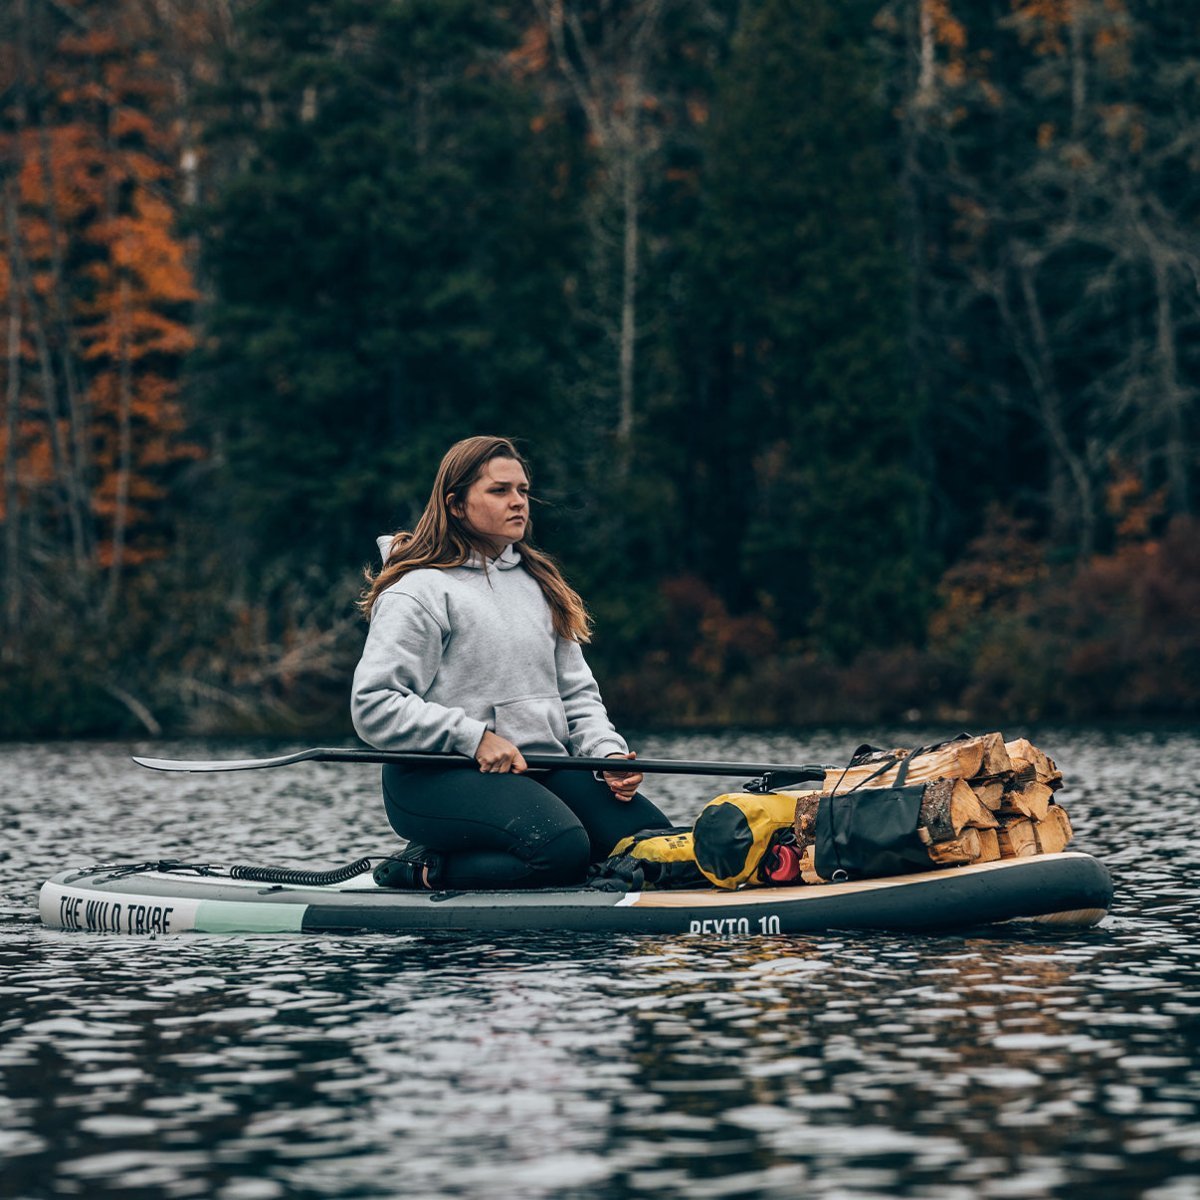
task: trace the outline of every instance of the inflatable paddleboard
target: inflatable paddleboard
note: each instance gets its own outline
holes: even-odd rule
[[[950,931],[1016,920],[1079,927],[1093,926],[1105,916],[1114,891],[1107,868],[1086,853],[1068,852],[945,869],[898,877],[812,886],[626,892],[603,891],[586,887],[517,891],[401,891],[375,886],[368,866],[337,883],[314,886],[237,878],[244,869],[172,862],[96,866],[57,873],[40,890],[40,912],[43,923],[53,929],[145,936],[187,932],[222,933],[509,931],[696,935],[710,937],[801,934],[827,930]]]

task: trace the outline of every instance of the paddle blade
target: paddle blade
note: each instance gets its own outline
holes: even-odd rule
[[[132,756],[135,763],[149,769],[172,772],[207,772],[247,770],[283,766],[307,760],[313,756],[309,750],[289,755],[263,759],[219,760],[208,760],[186,761],[152,758],[140,756]]]

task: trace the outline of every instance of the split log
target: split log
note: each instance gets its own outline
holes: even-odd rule
[[[992,811],[999,809],[1005,789],[1005,781],[1001,778],[971,782],[970,785],[980,802],[987,808]]]
[[[1055,791],[1062,783],[1062,774],[1052,759],[1034,746],[1026,739],[1016,739],[1005,744],[1016,778],[1021,780],[1030,779],[1049,786]]]
[[[980,737],[953,742],[933,751],[928,751],[913,760],[905,778],[908,783],[919,783],[942,779],[974,779],[981,776],[1000,776],[1012,771],[1012,763],[1000,733],[990,733]],[[894,785],[902,761],[910,752],[902,749],[878,754],[870,760],[852,768],[827,770],[824,781],[825,789],[845,792],[861,784],[874,788]],[[872,780],[872,776],[893,754],[898,760]]]
[[[822,884],[828,882],[817,874],[815,867],[815,849],[814,845],[810,845],[802,852],[800,860],[800,878],[804,884]]]
[[[920,811],[920,825],[927,829],[933,843],[942,843],[959,837],[964,829],[970,827],[985,829],[995,828],[998,823],[996,817],[980,801],[970,786],[963,779],[935,781],[926,785]]]
[[[1021,818],[1007,821],[1003,820],[997,832],[1000,852],[1003,858],[1024,857],[1036,855],[1039,849],[1033,820]]]
[[[998,861],[1002,856],[998,829],[968,827],[957,839],[934,843],[928,846],[931,862],[937,865],[961,865],[979,862]]]
[[[1054,794],[1047,784],[1034,781],[1029,781],[1004,793],[999,811],[1003,814],[1011,814],[1029,818],[1035,821],[1045,821]]]
[[[999,861],[1002,855],[999,843],[998,828],[976,829],[979,836],[981,847],[981,853],[979,861],[986,862]]]
[[[979,830],[972,828],[963,829],[961,836],[953,840],[937,842],[927,847],[931,862],[937,865],[961,865],[981,860],[983,849]]]
[[[1049,810],[1045,819],[1035,824],[1034,829],[1039,851],[1044,854],[1052,854],[1061,852],[1072,838],[1073,832],[1067,813],[1061,806],[1053,805]]]
[[[976,775],[990,777],[1000,776],[1012,770],[1012,763],[1001,733],[990,733],[978,739],[982,745],[983,755],[980,769]]]

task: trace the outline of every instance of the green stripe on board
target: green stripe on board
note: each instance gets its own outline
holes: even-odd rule
[[[271,932],[300,932],[307,905],[291,904],[269,904],[229,901],[202,901],[197,908],[194,927],[196,931],[214,933]]]

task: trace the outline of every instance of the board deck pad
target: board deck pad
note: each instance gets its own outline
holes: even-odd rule
[[[39,903],[42,922],[51,929],[151,937],[182,932],[227,933],[506,931],[683,934],[706,936],[743,936],[793,934],[831,930],[952,931],[1017,920],[1081,927],[1097,924],[1105,916],[1114,890],[1105,865],[1085,853],[1064,852],[880,879],[814,886],[614,892],[583,887],[518,891],[429,892],[379,888],[368,872],[333,886],[291,886],[235,879],[221,866],[183,868],[110,865],[60,872],[42,886]]]

